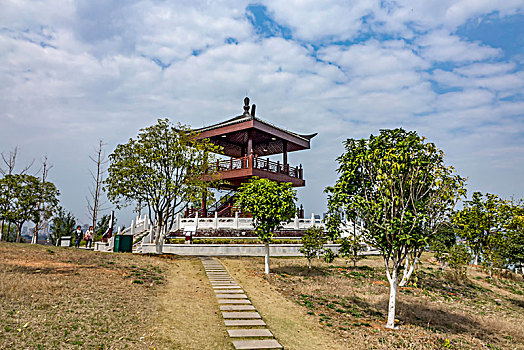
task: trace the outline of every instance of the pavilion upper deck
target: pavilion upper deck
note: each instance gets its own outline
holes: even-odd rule
[[[303,171],[302,166],[292,166],[277,161],[273,161],[268,158],[264,158],[253,155],[236,158],[224,159],[217,160],[212,170],[217,172],[219,179],[228,182],[231,187],[235,188],[248,179],[254,176],[265,178],[279,182],[290,182],[295,187],[300,187],[305,186],[305,181],[303,177]]]

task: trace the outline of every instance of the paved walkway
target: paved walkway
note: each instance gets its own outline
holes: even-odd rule
[[[241,288],[228,273],[222,264],[214,258],[206,257],[202,257],[201,259],[208,277],[215,292],[226,327],[235,349],[284,349],[275,339],[245,293]]]

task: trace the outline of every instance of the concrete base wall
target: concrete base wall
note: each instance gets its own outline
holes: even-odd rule
[[[182,255],[203,256],[253,256],[262,257],[265,253],[263,244],[163,244],[163,253]],[[299,257],[303,256],[299,250],[302,244],[270,244],[270,256],[281,257]],[[142,244],[142,253],[156,253],[156,244]],[[339,244],[326,244],[325,247],[330,249],[337,253],[339,249]],[[363,254],[374,254],[370,251]]]

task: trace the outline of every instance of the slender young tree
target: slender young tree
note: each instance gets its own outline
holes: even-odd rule
[[[387,324],[386,328],[394,328],[397,288],[407,283],[422,253],[437,233],[439,227],[452,210],[460,195],[464,194],[464,179],[454,173],[454,169],[445,165],[443,153],[432,143],[428,143],[415,132],[401,129],[382,130],[378,136],[371,135],[369,139],[348,139],[345,143],[345,153],[338,158],[340,176],[335,185],[326,189],[328,196],[328,207],[336,213],[343,212],[354,220],[358,218],[365,222],[364,240],[379,249],[383,257],[390,289]]]
[[[348,237],[345,237],[340,240],[340,246],[339,250],[338,255],[352,261],[353,263],[353,268],[356,268],[356,263],[364,257],[364,256],[360,254],[364,249],[361,240],[360,234],[357,234],[355,229]]]
[[[148,208],[150,219],[154,219],[155,235],[155,241],[157,245],[157,253],[161,252],[164,238],[173,225],[176,215],[183,210],[185,204],[193,200],[210,184],[205,180],[213,180],[213,166],[208,169],[206,165],[211,157],[210,152],[218,152],[219,148],[204,140],[198,141],[194,132],[188,127],[181,124],[174,125],[166,119],[159,119],[157,124],[140,130],[136,139],[130,139],[127,143],[118,145],[114,151],[109,157],[110,163],[108,170],[108,176],[105,182],[108,198],[119,207],[132,204],[140,203]]]
[[[56,208],[55,203],[46,203],[42,197],[38,199],[37,209],[39,212],[39,220],[35,224],[32,240],[31,244],[37,244],[40,231],[49,226],[49,221],[53,215]],[[49,171],[53,166],[48,164],[48,159],[45,155],[42,162],[41,173],[41,189],[40,193],[43,195],[46,184]]]
[[[311,265],[312,259],[319,256],[323,252],[324,248],[324,244],[326,241],[324,230],[320,227],[313,226],[307,229],[301,239],[301,243],[302,245],[299,250],[305,257],[308,261],[308,269],[311,269]]]
[[[266,179],[260,179],[255,177],[248,182],[241,185],[238,192],[237,204],[243,211],[252,215],[253,219],[253,225],[260,241],[265,244],[265,273],[269,275],[270,269],[269,258],[270,260],[269,245],[274,235],[274,231],[282,227],[283,223],[288,222],[294,217],[296,210],[295,204],[296,198],[296,192],[292,187],[291,183],[279,183]]]
[[[91,220],[91,225],[96,233],[97,220],[100,212],[104,210],[104,203],[102,199],[103,185],[104,178],[107,172],[107,166],[108,162],[104,151],[105,143],[100,139],[95,150],[94,155],[90,155],[89,158],[94,165],[94,171],[90,169],[90,175],[92,179],[92,186],[89,190],[89,197],[87,197],[87,207],[89,216]]]

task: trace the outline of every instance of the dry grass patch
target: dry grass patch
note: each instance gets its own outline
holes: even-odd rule
[[[238,282],[247,294],[253,304],[262,316],[268,327],[275,337],[285,349],[295,350],[338,349],[347,349],[346,340],[335,339],[331,334],[320,325],[301,307],[281,294],[277,288],[258,275],[253,268],[262,266],[263,272],[263,259],[253,258],[236,259],[232,258],[221,258],[228,271]]]
[[[156,347],[160,349],[192,349],[196,350],[207,349],[233,349],[224,324],[215,295],[204,271],[200,259],[192,258],[174,260],[167,276],[168,282],[159,299],[160,307],[158,321],[155,325],[155,331],[152,338]]]
[[[0,243],[0,348],[43,349],[74,348],[118,349],[123,348],[144,349],[151,348],[147,342],[147,329],[143,326],[150,324],[156,311],[156,305],[150,301],[164,282],[164,271],[169,267],[166,262],[148,257],[135,256],[128,254],[107,254],[88,251],[35,245]]]
[[[369,257],[361,261],[355,270],[339,258],[331,265],[318,260],[312,271],[308,271],[305,259],[287,258],[272,258],[272,274],[267,277],[263,275],[263,259],[244,258],[240,259],[225,259],[226,264],[241,278],[240,282],[256,285],[252,293],[260,294],[257,289],[264,288],[277,293],[287,301],[292,303],[300,309],[299,318],[300,325],[315,324],[322,331],[328,331],[336,343],[352,349],[372,348],[381,349],[401,348],[414,349],[431,349],[440,348],[473,349],[479,348],[524,349],[524,335],[522,331],[524,316],[524,283],[520,277],[516,280],[502,278],[490,280],[481,271],[471,270],[467,282],[450,281],[427,254],[418,269],[411,286],[400,289],[397,301],[397,315],[401,328],[398,332],[384,329],[389,289],[381,257]],[[269,316],[274,305],[266,303]],[[269,295],[261,295],[260,302],[264,304],[264,298],[269,299]],[[283,313],[282,318],[292,318]]]
[[[213,349],[232,349],[221,317],[216,299],[198,259],[169,256],[148,256],[100,253],[76,249],[18,244],[0,243],[0,349]]]

